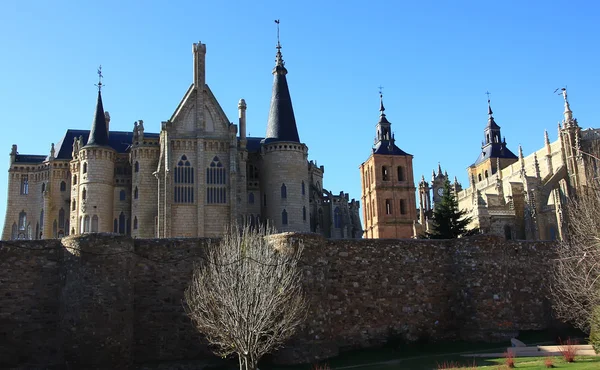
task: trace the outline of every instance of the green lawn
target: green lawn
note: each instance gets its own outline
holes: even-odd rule
[[[430,358],[418,358],[395,361],[383,364],[373,365],[368,365],[352,368],[358,370],[390,370],[403,369],[428,370],[437,369],[439,364],[452,361],[456,364],[460,364],[465,369],[471,369],[475,365],[478,369],[501,370],[507,369],[504,365],[505,358],[487,359],[470,359],[462,357],[448,356],[434,356],[438,359]],[[561,369],[575,369],[579,370],[594,369],[600,369],[600,357],[578,357],[574,363],[567,363],[558,357],[552,357],[554,368]],[[544,362],[545,357],[532,357],[528,358],[515,358],[515,369],[528,369],[533,370],[542,369],[546,369]]]
[[[362,350],[353,350],[342,353],[338,357],[326,360],[320,365],[326,365],[333,370],[393,370],[397,369],[434,370],[441,364],[451,362],[465,366],[472,365],[492,370],[503,369],[504,358],[495,359],[483,358],[469,358],[461,355],[467,353],[503,353],[510,344],[509,342],[497,343],[471,343],[459,341],[453,342],[419,344],[389,343],[385,347]],[[586,369],[600,369],[600,357],[594,358],[578,358],[575,363],[569,364],[563,362],[561,358],[554,357],[555,368]],[[518,338],[529,345],[541,343],[553,344],[557,336],[553,333],[542,331],[522,332]],[[543,358],[516,358],[516,368],[533,369],[540,369],[545,368]],[[311,370],[314,365],[278,366],[264,363],[259,365],[261,370]],[[562,332],[561,338],[582,338],[581,332]]]

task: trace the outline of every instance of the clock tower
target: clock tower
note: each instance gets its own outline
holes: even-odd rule
[[[414,183],[412,161],[413,156],[400,149],[395,143],[395,139],[391,129],[391,124],[386,117],[381,94],[380,95],[380,116],[376,128],[376,135],[371,153],[368,159],[360,165],[361,176],[364,229],[366,238],[410,238],[414,236],[413,225],[417,221],[415,195],[416,189]]]

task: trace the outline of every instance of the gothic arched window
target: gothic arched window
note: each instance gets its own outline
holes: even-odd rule
[[[340,207],[336,207],[334,211],[334,227],[337,228],[341,228],[341,212],[339,208]]]
[[[302,215],[303,221],[306,221],[306,208],[307,207],[303,206],[302,211]]]
[[[91,232],[98,232],[98,224],[99,222],[98,217],[97,215],[93,215],[91,225]]]
[[[25,211],[23,209],[19,214],[19,230],[21,230],[21,231],[25,230],[27,223],[27,215]]]
[[[77,175],[73,175],[73,185],[76,185],[77,183]]]
[[[120,201],[125,201],[126,199],[126,192],[125,190],[121,190],[120,193],[120,197],[119,195]]]
[[[305,195],[305,183],[306,182],[302,181],[301,186],[301,194],[304,195]]]
[[[28,177],[28,175],[22,175],[21,178],[21,194],[23,195],[27,195],[29,190]]]
[[[87,214],[83,219],[83,232],[89,232],[90,230],[90,218]]]
[[[174,170],[174,203],[194,203],[194,170],[186,155],[182,155]],[[133,197],[137,200],[137,186]]]
[[[86,188],[83,188],[82,193],[82,199],[85,200],[86,200],[87,192]]]
[[[255,200],[254,193],[253,194],[252,192],[248,194],[248,203],[250,204],[254,204]]]
[[[134,217],[133,225],[133,229],[136,230],[138,229],[138,221],[137,217]]]
[[[287,188],[285,184],[282,184],[281,189],[281,198],[287,198]]]
[[[66,183],[65,181],[61,181],[60,186],[60,191],[62,192],[66,191]]]
[[[76,209],[76,202],[74,199],[72,202],[72,210],[75,211]]]
[[[287,225],[288,223],[288,215],[286,210],[284,209],[282,212],[282,225]]]
[[[60,228],[64,228],[65,224],[65,211],[62,207],[59,211],[58,222],[58,227]]]
[[[139,163],[137,160],[134,165],[134,172],[137,172],[135,173],[139,172]]]
[[[126,228],[126,222],[125,215],[122,211],[119,216],[119,230],[118,232],[122,234],[125,234]]]
[[[84,174],[87,173],[87,163],[83,163],[83,169],[82,171]]]
[[[225,204],[227,198],[226,194],[227,188],[227,181],[226,170],[218,157],[215,156],[206,171],[206,178],[208,186],[207,189],[207,204]]]
[[[138,187],[136,186],[134,190],[134,199],[138,199],[139,192],[138,191]]]

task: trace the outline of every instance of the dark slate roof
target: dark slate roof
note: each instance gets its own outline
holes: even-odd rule
[[[247,143],[246,147],[249,153],[256,153],[260,152],[260,149],[262,144],[261,142],[265,139],[261,137],[247,137]],[[238,140],[239,142],[239,137]]]
[[[82,130],[68,129],[66,133],[56,147],[56,153],[55,155],[56,159],[72,159],[72,151],[74,138],[77,137],[82,136],[84,145],[87,144],[90,131],[88,130]],[[111,131],[108,137],[108,145],[114,149],[119,153],[126,153],[131,145],[133,140],[133,132]],[[159,138],[159,134],[153,133],[144,133],[144,138],[152,138],[156,139]]]
[[[373,149],[373,154],[392,155],[405,156],[412,155],[405,152],[398,147],[394,144],[392,144],[391,148],[390,148],[388,140],[382,140],[377,143]]]
[[[96,108],[94,120],[92,124],[91,132],[89,140],[85,145],[108,146],[109,144],[109,138],[108,129],[102,102],[101,92],[98,90],[98,95]]]
[[[265,143],[277,141],[300,142],[287,81],[286,77],[287,71],[284,66],[280,51],[278,49],[277,56],[277,63],[273,71],[274,77],[272,95]]]
[[[486,160],[490,158],[504,158],[517,159],[519,158],[506,147],[505,143],[494,143],[484,147],[481,152],[477,159],[472,166],[479,164]]]
[[[499,130],[500,128],[500,126],[496,124],[496,123],[493,116],[490,116],[488,120],[488,122],[486,128],[490,128],[495,130]]]
[[[15,162],[30,163],[41,163],[45,161],[47,157],[45,155],[41,155],[17,154],[15,158]]]

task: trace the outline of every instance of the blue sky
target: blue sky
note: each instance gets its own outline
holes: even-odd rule
[[[2,115],[0,149],[6,156],[0,171],[0,221],[3,225],[6,203],[7,173],[11,144],[17,144],[20,154],[48,154],[51,142],[58,142],[68,128],[89,129],[95,109],[96,67],[102,63],[105,79],[104,106],[111,114],[111,130],[132,130],[134,120],[143,119],[148,132],[159,132],[160,122],[169,119],[192,80],[191,44],[200,40],[207,44],[206,80],[230,120],[237,123],[237,101],[243,97],[248,105],[248,132],[253,136],[265,135],[270,98],[276,39],[275,19],[280,19],[282,50],[301,140],[309,146],[309,157],[325,167],[325,187],[336,193],[343,190],[360,199],[360,177],[358,166],[369,157],[378,118],[378,86],[382,85],[387,116],[391,122],[399,148],[414,155],[413,166],[416,181],[424,173],[428,181],[437,163],[468,187],[466,168],[477,158],[487,118],[486,91],[490,90],[493,110],[510,149],[517,154],[519,143],[527,154],[543,145],[544,129],[549,131],[551,142],[557,139],[557,122],[562,119],[563,100],[552,91],[566,85],[574,114],[582,127],[600,127],[597,117],[600,75],[598,71],[600,6],[595,1],[306,1],[25,1],[5,0],[0,3],[0,111]]]

